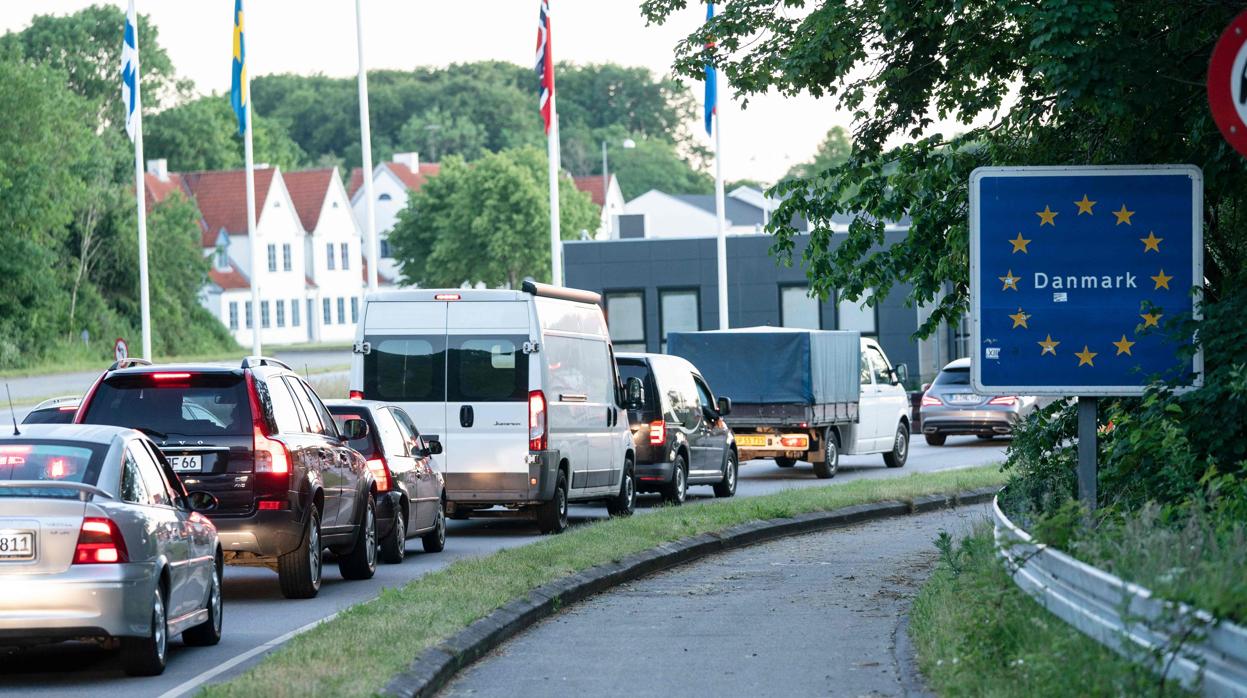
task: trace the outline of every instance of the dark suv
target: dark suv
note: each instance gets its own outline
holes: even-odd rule
[[[667,502],[678,505],[684,503],[689,485],[712,485],[716,497],[732,497],[737,489],[738,457],[734,436],[722,418],[731,412],[731,401],[727,398],[715,399],[708,384],[692,364],[681,358],[667,355],[622,353],[616,356],[621,379],[627,383],[629,415],[636,455],[635,472],[639,491],[659,491]]]
[[[340,435],[334,419],[314,391],[289,367],[270,358],[248,357],[237,367],[213,365],[153,365],[134,358],[115,364],[94,383],[77,412],[77,423],[121,425],[145,432],[157,444],[190,493],[205,493],[216,501],[208,515],[218,529],[226,563],[277,568],[282,593],[288,598],[313,598],[321,587],[322,553],[326,547],[338,556],[340,571],[346,579],[371,579],[377,564],[377,534],[374,478],[361,455],[349,447],[349,438],[361,438],[367,431]],[[353,420],[351,428],[367,430],[365,422]]]

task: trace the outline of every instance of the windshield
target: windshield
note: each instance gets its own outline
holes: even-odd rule
[[[32,411],[25,416],[22,421],[23,424],[46,424],[50,423],[63,424],[72,423],[78,406],[74,405],[69,406],[55,407]]]
[[[238,375],[223,373],[192,374],[170,373],[141,373],[113,377],[101,384],[88,405],[83,423],[122,426],[138,429],[160,441],[170,435],[191,436],[244,436],[253,432],[251,413],[244,377]]]
[[[938,386],[955,385],[970,385],[970,371],[969,367],[962,367],[960,368],[944,368],[937,377],[933,384]]]
[[[107,446],[74,442],[42,440],[26,441],[7,441],[0,443],[0,481],[44,481],[73,482],[96,485]],[[73,499],[80,495],[74,490],[31,487],[15,488],[0,487],[0,497],[18,497],[41,496]]]

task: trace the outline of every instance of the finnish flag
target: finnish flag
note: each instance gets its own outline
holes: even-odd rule
[[[135,140],[136,121],[138,117],[138,85],[139,65],[137,43],[137,26],[134,3],[130,0],[128,7],[121,58],[122,97],[126,115],[125,120],[125,127],[130,140]]]

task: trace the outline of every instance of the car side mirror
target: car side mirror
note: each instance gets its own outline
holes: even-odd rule
[[[205,513],[215,510],[219,504],[218,498],[209,492],[201,491],[197,491],[189,494],[187,498],[187,502],[190,510],[194,512]]]
[[[718,411],[720,416],[728,416],[732,411],[732,402],[730,398],[722,396],[718,398]]]
[[[908,381],[909,377],[908,365],[902,362],[894,367],[893,376],[896,383],[904,383]]]
[[[637,377],[633,376],[628,378],[626,384],[626,395],[627,409],[632,410],[639,410],[644,408],[644,386],[641,380]]]
[[[443,453],[443,446],[439,440],[428,438],[426,437],[425,442],[427,455],[438,455]]]
[[[341,431],[343,439],[350,440],[355,440],[364,438],[370,434],[368,422],[360,418],[351,418],[343,421]]]

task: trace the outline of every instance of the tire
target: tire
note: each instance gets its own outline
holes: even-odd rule
[[[166,666],[168,638],[167,627],[167,613],[163,591],[158,583],[152,599],[152,618],[151,635],[144,637],[121,637],[121,660],[125,673],[132,676],[152,676],[162,674]]]
[[[925,434],[924,437],[927,444],[931,446],[942,446],[945,444],[947,436],[942,434]]]
[[[315,598],[321,586],[323,567],[323,552],[320,535],[320,514],[314,505],[309,513],[303,539],[298,547],[278,558],[278,570],[280,587],[284,597],[290,599]]]
[[[434,528],[423,535],[421,539],[423,548],[426,553],[438,553],[444,550],[447,532],[447,520],[445,512],[445,501],[443,499],[438,501],[438,510],[436,514],[436,520]]]
[[[815,474],[820,479],[829,479],[834,478],[838,471],[839,451],[839,440],[838,433],[833,429],[829,427],[824,435],[824,450],[823,455],[824,459],[822,463],[811,463]]]
[[[537,508],[537,523],[539,531],[543,534],[560,534],[568,527],[567,510],[568,505],[567,496],[567,480],[565,474],[561,469],[557,477],[555,490],[552,499]]]
[[[404,561],[406,552],[406,517],[404,511],[404,507],[400,505],[396,510],[394,524],[390,533],[381,541],[379,554],[380,560],[388,564],[399,564]]]
[[[776,465],[781,468],[790,468],[794,467],[797,461],[794,459],[786,457],[777,457],[774,459]]]
[[[339,558],[338,564],[341,575],[347,580],[367,580],[374,576],[378,560],[378,551],[376,529],[375,499],[370,493],[366,500],[365,509],[357,535],[355,544],[349,553]]]
[[[909,441],[910,437],[908,425],[907,421],[901,420],[897,428],[892,450],[883,454],[883,458],[885,465],[889,468],[902,468],[906,464],[909,448]]]
[[[728,449],[725,460],[724,477],[721,481],[713,485],[713,491],[716,498],[725,498],[734,496],[736,492],[739,466],[737,456],[734,450]]]
[[[673,506],[680,506],[686,501],[688,484],[687,485],[688,468],[685,456],[678,452],[673,465],[673,474],[670,482],[663,485],[661,491],[662,499]]]
[[[991,440],[994,438],[994,434],[978,434],[976,438],[983,440]]]
[[[629,517],[635,512],[636,492],[636,485],[633,462],[630,458],[625,461],[619,494],[606,501],[606,506],[608,513],[611,517]]]
[[[209,614],[208,619],[199,625],[189,628],[182,633],[182,639],[185,644],[191,646],[213,646],[218,644],[222,635],[223,606],[222,593],[222,562],[219,552],[214,565],[213,583],[210,592],[207,606]]]

